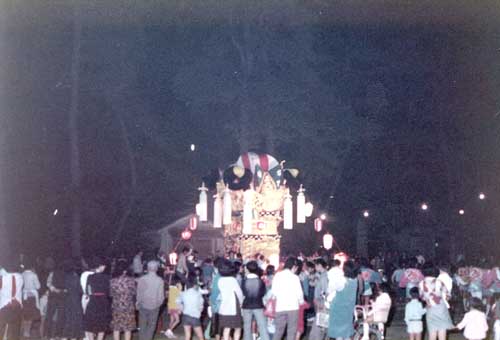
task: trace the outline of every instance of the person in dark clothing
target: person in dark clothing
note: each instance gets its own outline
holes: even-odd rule
[[[246,264],[246,274],[242,281],[242,291],[244,298],[242,306],[242,311],[244,331],[244,340],[252,340],[252,319],[255,318],[261,338],[263,340],[269,340],[269,336],[267,330],[267,323],[266,318],[264,315],[264,311],[263,298],[266,293],[266,287],[264,283],[258,275],[260,271],[257,261],[251,261]]]
[[[80,278],[78,272],[78,267],[75,260],[68,260],[63,264],[64,274],[64,285],[65,289],[63,301],[63,310],[62,317],[63,321],[62,338],[76,339],[80,339],[84,337],[83,320],[83,311],[81,303],[82,290],[80,283]]]
[[[63,337],[64,319],[63,320],[64,311],[65,278],[62,264],[59,264],[56,269],[48,276],[47,282],[47,286],[49,290],[45,330],[46,332],[45,336],[49,338],[49,339]]]
[[[89,276],[87,282],[85,293],[89,296],[89,301],[84,316],[84,329],[86,334],[86,338],[90,340],[94,340],[94,334],[97,334],[97,340],[103,340],[106,331],[108,330],[111,320],[110,285],[110,279],[109,275],[104,273],[106,266],[105,261],[99,258],[96,258],[92,261],[94,262],[92,267],[95,268],[95,274]]]

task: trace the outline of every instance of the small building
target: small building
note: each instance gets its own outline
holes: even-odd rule
[[[181,233],[189,226],[189,222],[192,215],[187,215],[169,224],[158,230],[158,234],[160,235],[160,250],[169,253],[173,250],[180,251],[184,246],[188,246],[198,251],[201,259],[203,259],[208,256],[224,255],[224,244],[223,229],[214,229],[211,221],[205,222],[199,222],[196,230],[192,232],[192,238],[186,241],[181,239]]]

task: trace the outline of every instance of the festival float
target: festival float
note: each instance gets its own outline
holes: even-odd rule
[[[306,202],[305,190],[300,182],[298,169],[285,168],[285,161],[278,162],[273,156],[266,154],[258,154],[250,152],[241,155],[236,162],[225,169],[206,177],[199,189],[199,201],[196,206],[196,214],[201,222],[207,222],[209,207],[213,209],[213,228],[223,228],[224,240],[224,248],[226,253],[230,251],[240,252],[245,258],[259,253],[269,258],[280,256],[280,226],[286,230],[294,229],[294,223],[304,224],[313,211],[313,206],[310,202]]]

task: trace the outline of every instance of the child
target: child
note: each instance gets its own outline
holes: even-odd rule
[[[181,293],[177,300],[177,303],[182,311],[183,315],[182,320],[185,336],[185,340],[190,340],[193,329],[199,340],[204,340],[204,337],[200,319],[204,304],[203,296],[196,284],[195,278],[191,276],[192,277],[188,277],[187,286],[188,289]]]
[[[471,310],[465,314],[463,320],[456,327],[461,330],[464,329],[464,337],[469,340],[481,340],[486,338],[487,334],[488,327],[486,315],[483,311],[484,310],[484,306],[479,298],[472,298],[470,304]]]
[[[500,293],[495,293],[494,295],[495,301],[493,306],[492,307],[492,318],[494,321],[494,340],[500,340]]]
[[[180,295],[182,291],[182,284],[179,278],[175,275],[174,275],[168,289],[168,299],[167,308],[169,316],[169,325],[168,329],[164,333],[168,339],[175,339],[176,337],[173,332],[173,331],[180,321],[180,311],[177,305],[177,300]]]
[[[365,329],[364,334],[368,335],[369,333],[367,327],[369,323],[375,323],[382,335],[382,339],[384,339],[385,324],[388,318],[392,302],[392,301],[389,295],[389,287],[387,283],[383,283],[377,288],[376,284],[373,285],[372,290],[376,293],[374,294],[375,300],[371,303],[372,308],[367,314],[367,323],[364,325]]]
[[[419,299],[419,291],[418,287],[414,287],[409,290],[411,301],[406,304],[405,311],[405,322],[407,325],[407,332],[409,335],[409,340],[421,340],[422,336],[423,329],[423,325],[422,318],[426,311]]]

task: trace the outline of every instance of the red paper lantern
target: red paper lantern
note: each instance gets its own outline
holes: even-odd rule
[[[320,232],[321,231],[323,226],[323,222],[320,218],[316,218],[314,221],[314,228],[316,232]]]
[[[189,240],[192,236],[192,232],[189,230],[188,229],[184,230],[181,234],[181,238],[184,240]]]
[[[198,222],[198,218],[196,216],[192,216],[189,221],[189,228],[190,230],[195,231],[197,228]]]

